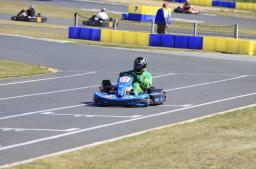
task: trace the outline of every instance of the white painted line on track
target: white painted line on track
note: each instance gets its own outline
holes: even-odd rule
[[[66,92],[80,90],[91,88],[99,87],[101,85],[95,85],[91,86],[83,87],[67,89],[55,91],[45,92],[30,94],[25,95],[13,96],[4,98],[0,98],[0,101],[7,100],[22,98],[35,96],[51,94]],[[158,78],[167,76],[174,75],[174,73],[168,73],[170,74],[166,74],[153,77],[154,78]],[[76,76],[85,75],[83,72],[83,74],[79,74],[67,76],[69,77],[72,76],[70,77]],[[91,74],[96,72],[89,72],[86,74]],[[65,77],[56,77],[59,78],[67,78]],[[46,80],[44,79],[39,79],[36,81],[41,80]],[[8,85],[9,83],[7,84],[2,84],[3,85]],[[14,82],[17,83],[22,83],[20,82]],[[49,78],[45,79],[48,80],[49,80]],[[22,82],[24,83],[27,81]],[[0,85],[1,87],[1,84]]]
[[[188,107],[192,106],[192,104],[178,105],[170,105],[162,104],[164,105],[160,105],[158,106],[165,107]]]
[[[97,72],[94,71],[90,72],[76,74],[63,76],[52,77],[48,78],[37,79],[24,81],[12,82],[8,83],[4,83],[0,84],[0,86],[6,86],[18,84],[30,83],[34,82],[45,81],[50,80],[63,79],[73,77],[88,75],[96,73]]]
[[[175,75],[177,73],[171,73],[167,74],[155,76],[152,78],[159,78],[169,76]]]
[[[4,128],[0,127],[0,131],[14,131],[18,132],[27,131],[42,131],[57,132],[70,132],[75,131],[80,129],[78,128],[72,128],[63,130],[57,129],[43,129],[27,128]]]
[[[94,130],[118,125],[140,120],[169,114],[176,112],[177,112],[194,108],[202,107],[205,106],[222,102],[233,100],[256,95],[256,91],[255,93],[250,93],[242,95],[226,98],[209,102],[199,104],[188,107],[181,108],[167,111],[162,112],[154,114],[152,114],[136,118],[120,121],[112,123],[109,123],[101,125],[88,128],[82,129],[76,131],[60,134],[52,136],[34,140],[29,141],[17,144],[7,146],[3,147],[0,147],[0,151],[1,151],[14,148],[28,145],[41,142],[55,139],[59,138],[76,134]]]
[[[14,34],[0,33],[0,35],[7,36],[15,37],[19,37],[28,39],[37,40],[45,41],[57,43],[72,43],[72,41],[59,40],[55,39],[45,38],[38,38],[29,36],[19,35]]]
[[[168,89],[164,90],[167,92],[177,90],[189,88],[201,86],[213,84],[224,82],[235,80],[243,78],[248,77],[248,75],[243,75],[241,76],[240,76],[232,78],[225,79],[216,81],[209,82],[198,84],[186,86],[176,88]]]
[[[124,116],[110,115],[105,115],[89,114],[85,115],[79,114],[65,114],[50,112],[46,112],[42,113],[39,113],[43,115],[59,116],[66,116],[81,117],[91,118],[96,117],[111,118],[137,118],[143,116],[141,115]]]
[[[0,120],[3,120],[13,118],[24,116],[36,114],[46,112],[52,111],[61,110],[72,108],[80,107],[88,105],[89,104],[78,104],[76,105],[68,106],[55,108],[44,110],[37,111],[25,113],[13,115],[10,116],[0,117]]]
[[[209,16],[218,16],[214,14],[203,13],[200,15]]]
[[[171,19],[174,21],[178,21],[185,22],[193,23],[197,22],[198,23],[202,23],[206,21],[198,20],[192,20],[188,19],[176,18]]]
[[[166,125],[137,132],[131,134],[125,135],[118,137],[110,139],[97,142],[81,146],[69,149],[68,149],[53,153],[40,156],[26,160],[20,161],[13,163],[0,166],[0,168],[3,168],[10,167],[22,164],[32,162],[32,161],[42,159],[47,157],[51,157],[67,153],[72,152],[86,148],[95,146],[103,144],[120,140],[131,137],[136,136],[149,132],[162,129],[168,127],[174,126],[176,125],[190,123],[194,122],[198,120],[204,119],[218,115],[219,115],[231,112],[238,110],[241,110],[246,108],[255,107],[256,105],[256,104],[252,104],[252,105],[245,106],[220,112],[204,116],[199,117],[184,121]]]
[[[85,8],[81,8],[81,10],[88,11],[97,11],[98,13],[99,9],[95,9],[91,8],[89,9]],[[116,14],[121,14],[124,12],[120,11],[116,11],[108,10],[108,12]]]
[[[98,85],[93,85],[95,86],[90,86],[84,87],[74,88],[62,90],[48,92],[38,93],[30,94],[26,95],[12,96],[13,97],[0,98],[0,101],[7,100],[15,99],[20,98],[35,96],[50,94],[66,92],[72,91],[81,90],[89,88],[94,88],[100,86]],[[200,86],[213,84],[223,82],[234,80],[246,77],[248,77],[248,75],[242,75],[237,77],[231,78],[215,81],[204,83],[192,85],[175,88],[169,89],[164,90],[167,92],[177,90],[189,88],[196,87]],[[175,75],[173,73],[169,74],[156,76],[153,78],[164,77],[170,75]],[[1,117],[0,119],[1,121]]]
[[[13,118],[24,116],[40,113],[49,111],[60,110],[70,108],[76,107],[80,107],[84,105],[87,105],[85,104],[80,104],[76,105],[70,106],[56,108],[44,110],[32,112],[19,114],[15,115],[9,116],[0,117],[0,120],[8,119]],[[166,92],[178,90],[183,89],[189,88],[196,87],[200,86],[213,84],[223,82],[234,80],[242,78],[247,77],[247,75],[245,75],[241,76],[232,78],[226,79],[215,81],[204,83],[192,85],[180,87],[178,88],[169,89],[165,90]],[[68,91],[77,90],[81,90],[80,88],[78,89],[68,89]],[[2,100],[7,100],[6,98],[2,98]],[[22,96],[18,96],[16,97],[20,97]],[[93,87],[95,86],[90,86]],[[67,91],[66,89],[65,91]],[[9,99],[11,99],[10,97]],[[1,98],[0,100],[1,102]]]
[[[74,91],[81,90],[85,89],[98,87],[100,85],[96,85],[94,86],[89,86],[77,88],[68,89],[55,91],[47,92],[37,93],[25,95],[22,95],[10,97],[4,98],[0,98],[0,101],[7,100],[22,98],[27,97],[36,96],[43,95],[52,94],[65,92]]]
[[[87,2],[100,4],[107,5],[113,5],[124,6],[128,6],[126,5],[117,3],[109,2],[96,1],[92,0],[72,0],[74,1],[83,2]]]

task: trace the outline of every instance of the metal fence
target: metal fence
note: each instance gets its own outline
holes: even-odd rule
[[[256,35],[246,34],[248,33],[242,32],[244,33],[239,35],[239,28],[237,24],[233,25],[207,25],[203,23],[191,22],[179,21],[173,20],[171,24],[169,25],[167,30],[166,33],[173,34],[195,35],[204,36],[218,36],[236,38],[246,38],[255,39]],[[125,30],[138,31],[155,33],[156,31],[156,26],[153,21],[152,23],[148,22],[138,22],[123,20],[119,20],[116,26],[111,27],[106,27],[106,29],[112,29]],[[86,21],[90,18],[89,17],[81,15],[77,13],[76,12],[74,19],[74,25],[77,26],[85,26],[82,21]]]

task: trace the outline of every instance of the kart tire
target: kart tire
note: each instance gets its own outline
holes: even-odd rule
[[[16,20],[18,18],[16,16],[12,16],[11,19],[12,20]]]

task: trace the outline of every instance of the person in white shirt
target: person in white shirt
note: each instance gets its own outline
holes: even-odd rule
[[[97,15],[96,14],[95,20],[107,20],[108,19],[108,15],[107,15],[105,7],[104,9],[103,7]]]

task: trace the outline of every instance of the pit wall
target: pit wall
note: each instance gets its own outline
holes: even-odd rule
[[[256,3],[239,2],[225,2],[222,0],[189,0],[189,2],[193,5],[208,6],[221,7],[228,8],[232,8],[242,10],[252,10],[256,11]],[[175,2],[179,3],[183,3],[187,0],[175,0]]]
[[[202,36],[172,35],[174,34],[157,34],[144,32],[128,31],[118,30],[104,29],[84,27],[69,27],[69,32],[68,37],[72,39],[78,39],[104,42],[118,44],[123,44],[139,46],[149,46],[171,48],[177,48],[198,50],[219,52],[235,54],[251,55],[256,55],[256,41],[250,40],[237,39],[220,37]]]

